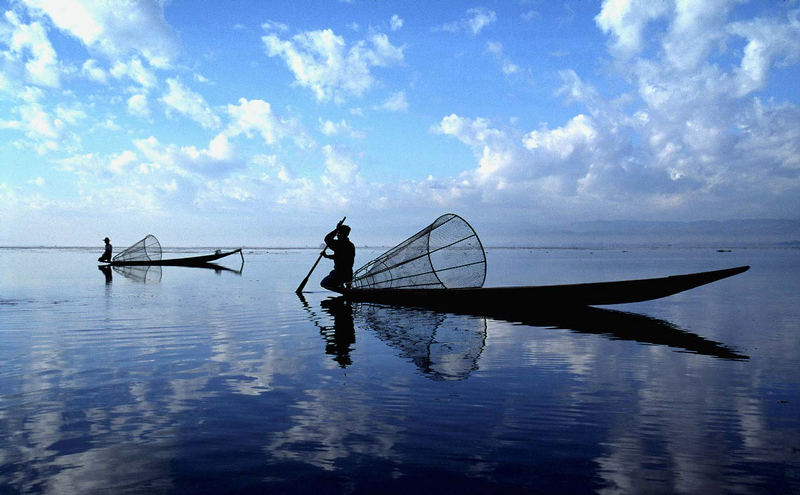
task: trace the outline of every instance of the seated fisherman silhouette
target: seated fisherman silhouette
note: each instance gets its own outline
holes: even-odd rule
[[[104,252],[98,259],[99,262],[110,262],[112,253],[112,246],[108,237],[104,237],[105,247]]]
[[[319,283],[322,287],[330,290],[347,286],[351,283],[353,274],[353,268],[355,253],[355,248],[353,244],[349,239],[350,227],[339,222],[334,230],[327,234],[324,239],[326,246],[334,253],[328,254],[323,251],[323,256],[334,261],[334,269]]]

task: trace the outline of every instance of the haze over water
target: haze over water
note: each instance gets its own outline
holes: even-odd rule
[[[532,285],[640,278],[750,265],[749,272],[658,301],[552,316],[533,311],[526,323],[365,304],[344,305],[316,286],[331,264],[320,263],[302,300],[292,292],[316,258],[317,250],[248,249],[242,272],[172,267],[135,273],[110,272],[110,278],[96,268],[97,249],[0,249],[0,492],[51,493],[255,492],[302,493],[314,492],[433,493],[501,492],[620,493],[790,493],[800,491],[800,308],[800,250],[784,248],[637,248],[621,249],[488,249],[488,285]],[[381,250],[359,249],[356,266],[372,258]],[[239,271],[240,259],[228,258],[223,266]]]

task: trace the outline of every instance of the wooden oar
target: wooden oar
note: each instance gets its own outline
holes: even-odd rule
[[[300,284],[296,290],[297,294],[303,293],[302,292],[309,279],[311,275],[322,258],[326,252],[327,246],[325,246],[319,255],[317,259],[306,276]],[[337,224],[337,228],[345,222],[346,216]]]

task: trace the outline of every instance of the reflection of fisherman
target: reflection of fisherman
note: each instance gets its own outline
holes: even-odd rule
[[[333,317],[334,321],[333,336],[327,328],[321,327],[321,333],[325,336],[326,342],[326,354],[333,355],[336,362],[343,368],[352,364],[350,356],[350,352],[355,341],[355,335],[353,317],[353,311],[349,302],[340,297],[333,299],[328,299],[321,302],[322,309]]]
[[[351,229],[340,221],[335,229],[325,236],[325,240],[326,248],[330,248],[333,252],[332,256],[323,251],[323,256],[334,260],[334,269],[322,280],[320,284],[323,288],[330,289],[339,288],[352,281],[352,275],[355,252],[355,247],[348,237]]]
[[[108,265],[99,265],[98,268],[104,275],[106,284],[111,284],[113,279],[113,277],[111,271],[111,267]]]
[[[111,262],[112,246],[108,237],[104,237],[105,247],[104,252],[98,259],[99,262]]]

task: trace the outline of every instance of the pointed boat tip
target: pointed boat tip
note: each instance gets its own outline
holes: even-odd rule
[[[726,277],[737,275],[743,273],[747,271],[751,268],[750,265],[743,265],[726,269],[720,270],[720,273],[726,273]]]

